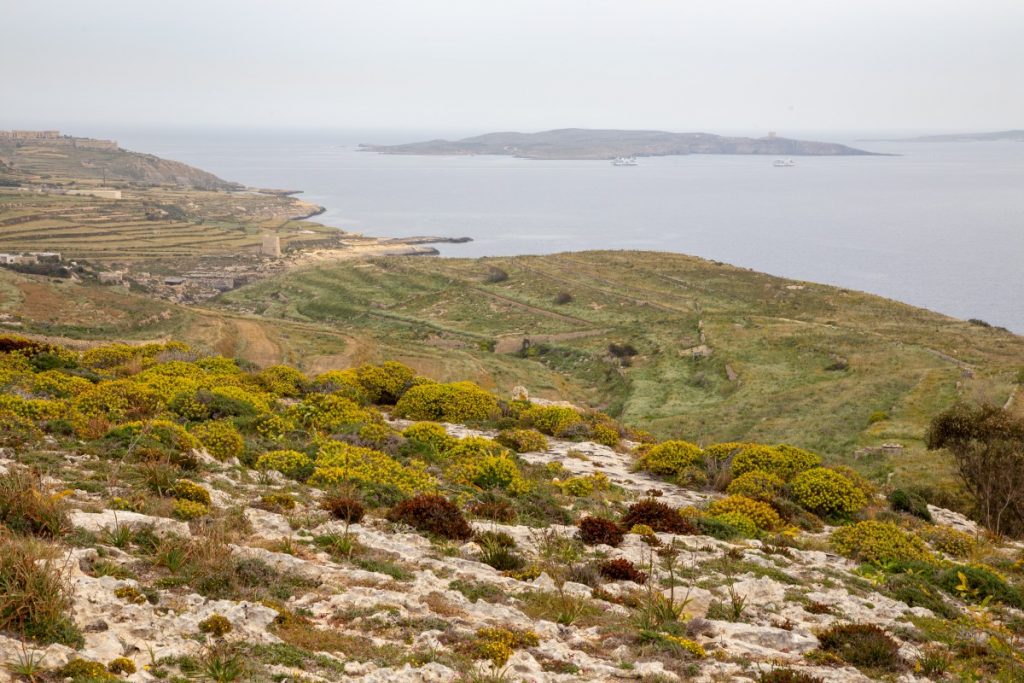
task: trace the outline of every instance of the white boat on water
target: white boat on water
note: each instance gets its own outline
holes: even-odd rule
[[[791,159],[778,159],[773,162],[773,167],[794,167],[796,164],[794,160],[790,158]]]
[[[635,157],[617,157],[611,162],[613,166],[637,166],[639,165]]]

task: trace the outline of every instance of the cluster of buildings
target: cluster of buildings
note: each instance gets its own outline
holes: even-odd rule
[[[17,253],[0,253],[0,265],[21,265],[45,263],[59,263],[63,260],[60,252],[19,252]]]
[[[112,140],[85,138],[80,138],[66,135],[62,136],[58,130],[29,131],[25,130],[0,130],[0,142],[11,142],[15,143],[26,142],[40,144],[61,144],[83,149],[115,151],[119,148],[116,141]]]

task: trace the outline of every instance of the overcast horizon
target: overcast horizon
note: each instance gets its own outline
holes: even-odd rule
[[[60,128],[83,134],[129,127],[438,132],[442,135],[504,130],[530,131],[564,127],[637,128],[733,133],[825,131],[959,132],[1024,128],[1024,90],[1013,86],[1024,58],[1024,2],[991,0],[979,3],[869,0],[843,4],[790,0],[773,3],[739,0],[711,5],[657,1],[635,3],[583,0],[494,2],[389,0],[367,3],[304,0],[289,5],[219,0],[144,7],[126,0],[103,0],[86,4],[48,0],[26,3],[1,1],[7,29],[0,44],[0,60],[6,65],[0,128]]]

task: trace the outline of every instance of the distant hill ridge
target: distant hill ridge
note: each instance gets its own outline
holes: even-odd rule
[[[0,162],[7,166],[0,169],[9,174],[13,171],[35,176],[48,176],[52,178],[99,178],[141,183],[149,185],[171,185],[204,190],[239,190],[242,186],[222,179],[213,174],[183,163],[120,148],[115,141],[62,135],[57,131],[0,131]]]
[[[660,156],[698,154],[723,154],[817,156],[867,155],[874,153],[835,143],[796,140],[770,135],[762,138],[732,137],[703,133],[680,133],[650,130],[578,129],[570,128],[533,133],[497,132],[451,141],[442,139],[397,145],[361,145],[362,150],[390,154],[425,155],[505,155],[535,159],[610,159],[629,156]]]

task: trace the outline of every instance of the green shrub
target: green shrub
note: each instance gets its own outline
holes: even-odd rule
[[[115,675],[130,675],[136,673],[137,669],[136,665],[131,659],[124,657],[119,657],[108,662],[107,667],[108,672]]]
[[[728,513],[734,513],[745,517],[753,522],[759,530],[773,530],[782,527],[782,520],[772,506],[766,503],[739,495],[732,495],[712,502],[708,507],[708,515],[719,517]]]
[[[675,476],[692,467],[703,466],[703,451],[697,446],[689,442],[678,440],[669,440],[656,445],[648,449],[639,460],[640,467],[655,474],[671,476]]]
[[[539,452],[547,450],[548,446],[547,438],[541,433],[534,429],[503,429],[498,434],[496,438],[497,442],[519,453],[528,452]]]
[[[457,506],[442,496],[434,495],[418,495],[400,502],[389,511],[388,518],[392,521],[407,524],[420,531],[455,540],[467,540],[472,534],[472,529]]]
[[[794,500],[803,507],[818,515],[835,518],[843,518],[848,517],[865,507],[867,503],[864,493],[847,478],[833,470],[822,468],[812,468],[795,475],[791,483],[791,489]]]
[[[210,514],[210,507],[199,502],[185,499],[175,499],[173,506],[173,513],[175,517],[184,521],[190,521]]]
[[[928,503],[920,496],[914,493],[901,489],[895,489],[888,495],[888,500],[893,511],[907,513],[929,522],[932,522],[932,516],[928,508]]]
[[[928,561],[932,559],[923,541],[915,535],[907,533],[893,523],[870,520],[838,528],[831,534],[830,541],[833,547],[838,553],[859,561],[880,565],[896,561]]]
[[[818,634],[819,646],[821,650],[835,655],[852,665],[882,669],[896,669],[901,663],[899,652],[899,644],[879,627],[873,624],[855,624],[837,624]]]
[[[200,632],[208,634],[216,638],[222,637],[232,630],[232,624],[227,618],[220,614],[216,613],[199,622],[198,626]]]
[[[307,378],[301,372],[294,368],[282,365],[274,365],[266,368],[259,372],[255,377],[260,386],[268,393],[277,396],[295,398],[302,396],[308,383]]]
[[[820,456],[805,450],[783,444],[778,446],[748,445],[740,449],[733,457],[731,464],[731,470],[734,477],[756,470],[770,472],[787,481],[800,472],[819,466],[821,462]]]
[[[73,658],[56,672],[63,679],[69,679],[74,683],[106,683],[118,680],[102,663],[78,658]]]
[[[313,460],[303,453],[291,450],[276,450],[264,453],[256,460],[256,470],[274,470],[292,479],[303,480],[309,477],[313,473]]]
[[[713,526],[717,523],[717,528],[713,528],[716,533],[707,534],[721,539],[723,533],[728,534],[728,538],[742,537],[747,538],[757,537],[759,530],[757,523],[745,514],[733,511],[717,514],[705,520],[698,520],[698,527],[703,530],[705,526],[701,521],[711,521]]]
[[[960,614],[960,610],[943,599],[941,592],[936,590],[934,585],[930,584],[930,567],[925,567],[924,572],[904,573],[893,574],[886,579],[885,590],[895,599],[903,602],[910,607],[922,607],[930,610],[938,616],[948,619],[954,619]]]
[[[496,398],[492,395],[471,382],[457,382],[448,384],[425,384],[412,387],[400,398],[395,407],[395,416],[407,419],[452,422],[462,422],[483,421],[497,417],[501,412]]]
[[[778,496],[785,484],[783,480],[775,474],[758,470],[752,470],[741,475],[732,480],[726,489],[727,494],[740,495],[756,500],[771,502]]]

